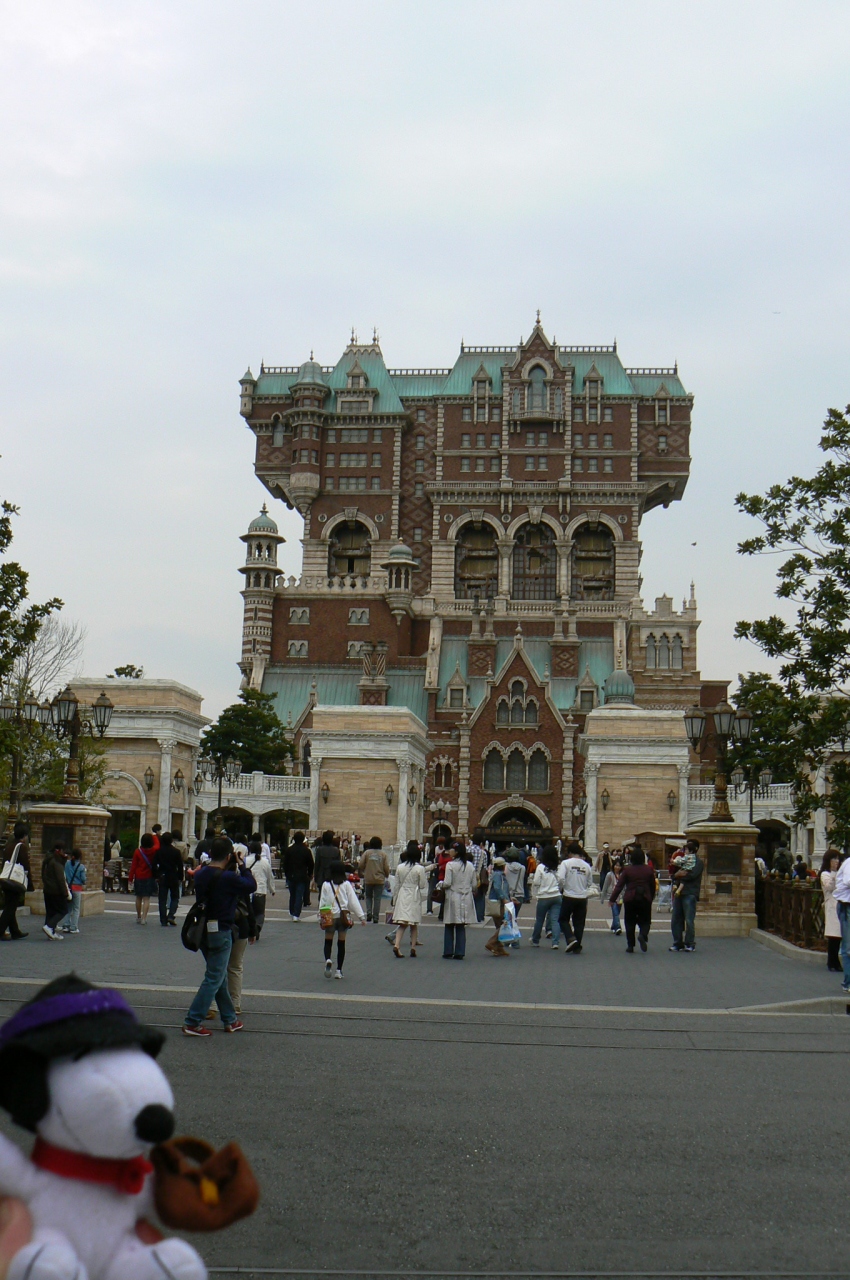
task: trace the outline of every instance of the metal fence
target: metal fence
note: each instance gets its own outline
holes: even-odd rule
[[[826,941],[824,935],[824,903],[822,890],[814,884],[769,877],[756,880],[756,913],[760,927],[802,948],[818,951],[826,951]]]

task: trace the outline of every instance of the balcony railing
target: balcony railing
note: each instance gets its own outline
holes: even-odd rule
[[[793,805],[793,785],[783,783],[764,788],[756,788],[753,796],[754,810],[764,805],[773,808],[783,805]],[[714,784],[691,784],[688,789],[689,805],[697,806],[706,804],[712,806],[714,798]],[[734,786],[729,785],[727,796],[731,808],[749,807],[749,795],[745,790],[737,791]]]
[[[756,879],[756,915],[761,928],[782,938],[795,945],[809,950],[826,951],[826,941],[824,937],[824,904],[822,890],[813,883],[787,880],[770,876]]]
[[[222,802],[229,798],[243,794],[264,795],[269,793],[302,798],[308,796],[310,791],[310,779],[298,776],[276,775],[266,775],[260,772],[242,774],[232,784],[224,780],[222,787]],[[200,800],[211,800],[217,804],[218,782],[205,780],[197,794]]]

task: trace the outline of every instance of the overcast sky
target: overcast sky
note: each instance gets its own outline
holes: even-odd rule
[[[683,503],[650,513],[642,528],[645,601],[666,590],[679,601],[694,578],[701,615],[700,660],[704,677],[720,678],[765,665],[752,647],[732,640],[734,621],[771,610],[775,561],[742,562],[735,543],[753,529],[734,510],[734,497],[817,465],[817,439],[826,408],[848,403],[848,243],[850,6],[845,3],[472,3],[338,3],[10,0],[0,4],[0,321],[4,348],[0,376],[0,494],[22,506],[13,550],[30,572],[33,599],[58,594],[87,629],[85,674],[97,675],[129,660],[200,689],[212,716],[237,694],[241,627],[241,535],[267,495],[252,474],[253,438],[238,414],[238,380],[248,363],[336,362],[354,323],[364,337],[377,325],[389,366],[451,365],[461,342],[501,345],[528,334],[538,306],[548,335],[576,344],[614,340],[626,365],[678,365],[694,397],[691,478]],[[298,570],[300,519],[276,503],[286,572]]]

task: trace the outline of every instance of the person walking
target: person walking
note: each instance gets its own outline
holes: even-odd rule
[[[310,881],[314,873],[314,861],[313,854],[307,845],[303,831],[296,831],[284,854],[284,874],[289,892],[289,914],[291,919],[296,922],[300,919]]]
[[[153,866],[159,842],[157,837],[150,833],[146,833],[141,836],[140,844],[133,854],[128,879],[128,887],[135,895],[136,914],[137,924],[146,925],[151,896],[155,885]]]
[[[330,979],[333,969],[332,955],[334,932],[337,936],[337,967],[334,977],[340,981],[343,977],[343,968],[346,952],[346,934],[356,918],[365,927],[366,918],[353,887],[346,877],[345,867],[338,861],[328,866],[328,877],[323,881],[319,899],[319,918],[324,930],[324,958],[325,976]]]
[[[57,841],[42,863],[42,884],[45,912],[45,923],[42,927],[44,932],[50,940],[65,941],[61,934],[55,928],[66,915],[71,897],[65,874],[66,851],[63,841]]]
[[[841,855],[836,849],[828,849],[825,853],[819,875],[824,904],[824,933],[827,943],[827,969],[832,972],[841,972],[841,966],[839,954],[841,938],[841,927],[838,916],[837,904],[833,893],[839,868],[842,860]]]
[[[396,885],[392,908],[392,916],[396,931],[392,953],[398,958],[403,958],[401,950],[405,929],[410,928],[410,957],[415,959],[418,940],[418,928],[422,918],[422,901],[427,896],[428,880],[427,873],[421,862],[422,855],[418,842],[412,839],[408,843],[396,870]]]
[[[66,914],[56,927],[61,933],[80,934],[79,922],[82,900],[82,894],[85,889],[87,878],[86,867],[82,860],[82,854],[80,850],[74,848],[66,861],[64,870],[67,884],[71,894],[70,907]]]
[[[242,866],[228,837],[216,837],[211,844],[208,863],[198,869],[195,876],[196,899],[206,906],[206,927],[202,951],[206,965],[204,978],[186,1015],[182,1029],[186,1036],[209,1037],[212,1032],[203,1025],[211,1006],[215,1000],[226,1033],[243,1029],[243,1024],[236,1012],[228,989],[227,970],[233,943],[233,931],[239,898],[256,889],[254,877]]]
[[[505,872],[510,891],[510,897],[515,907],[516,915],[518,920],[520,909],[526,898],[525,892],[526,876],[526,854],[516,846],[512,844],[505,852],[505,859],[506,863]]]
[[[323,832],[321,841],[315,845],[313,852],[314,858],[314,865],[313,878],[317,889],[320,893],[325,880],[329,878],[331,865],[342,861],[339,848],[334,842],[334,833],[331,829]],[[293,839],[298,839],[298,832]]]
[[[366,909],[366,920],[376,924],[380,923],[380,913],[385,883],[390,873],[390,867],[386,855],[383,851],[380,837],[375,836],[369,842],[357,865],[359,874],[363,877]]]
[[[3,885],[3,909],[0,915],[0,941],[13,940],[21,940],[29,935],[18,926],[16,912],[24,903],[26,892],[32,889],[31,869],[29,856],[28,827],[24,822],[17,822],[14,827],[13,835],[14,845],[9,861],[21,866],[25,873],[25,884],[17,889],[10,880]]]
[[[475,871],[468,853],[463,843],[458,841],[452,845],[452,859],[446,867],[443,880],[444,892],[444,947],[443,958],[464,959],[466,946],[466,925],[477,922],[473,894],[476,883]]]
[[[253,840],[248,848],[250,861],[246,862],[247,868],[255,878],[257,888],[252,899],[252,904],[256,929],[256,940],[259,940],[265,921],[265,914],[268,895],[274,896],[276,892],[273,872],[270,859],[267,860],[262,850],[262,842]]]
[[[609,901],[614,902],[622,893],[628,953],[634,953],[636,928],[641,951],[646,953],[651,921],[651,908],[656,889],[655,869],[646,864],[646,856],[639,844],[629,849],[629,864],[624,867],[611,894]]]
[[[237,902],[232,931],[232,944],[227,966],[227,986],[236,1015],[241,1017],[242,1009],[241,1003],[243,982],[244,958],[248,946],[257,941],[257,931],[251,892],[242,891]],[[245,871],[253,876],[256,884],[256,875],[253,868],[245,868],[242,852],[234,846],[234,853]]]
[[[839,952],[843,970],[842,991],[850,993],[850,857],[845,857],[837,870],[831,894],[837,905],[837,914],[841,931],[841,941]]]
[[[536,899],[536,916],[531,940],[532,946],[539,947],[541,935],[544,931],[551,936],[551,949],[559,949],[560,931],[559,917],[562,904],[562,897],[558,873],[559,863],[557,849],[551,844],[545,846],[541,852],[539,862],[532,879],[532,892]]]
[[[673,952],[680,951],[693,952],[695,948],[695,919],[704,865],[698,853],[700,845],[699,840],[691,838],[686,841],[687,854],[693,856],[693,863],[689,868],[676,870],[671,878],[673,882],[671,928],[674,943],[668,949]]]
[[[489,883],[486,898],[486,909],[495,927],[495,933],[485,943],[485,948],[495,957],[509,956],[510,952],[499,939],[500,928],[504,920],[505,904],[510,901],[510,889],[505,872],[506,862],[504,857],[497,856],[493,860],[492,873]]]
[[[165,831],[160,838],[160,848],[156,851],[153,861],[153,874],[158,883],[158,902],[160,923],[162,927],[176,926],[176,914],[180,900],[180,892],[184,874],[184,864],[181,854],[174,844],[173,834]]]
[[[579,954],[582,950],[582,940],[586,922],[588,897],[594,892],[592,868],[585,859],[580,843],[573,841],[567,846],[567,856],[562,862],[558,870],[558,879],[563,897],[560,910],[559,922],[566,938],[566,953]]]
[[[484,839],[484,831],[477,827],[473,834],[472,842],[468,847],[477,879],[477,885],[473,895],[478,923],[483,922],[485,913],[485,901],[489,878],[489,858]]]
[[[601,899],[603,903],[608,902],[610,897],[622,871],[623,864],[620,858],[616,857],[612,859],[610,869],[605,876],[601,889]],[[617,937],[622,934],[620,919],[620,899],[610,901],[611,917],[610,929]]]

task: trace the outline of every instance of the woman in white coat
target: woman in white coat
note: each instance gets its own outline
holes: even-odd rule
[[[840,853],[834,849],[829,849],[824,856],[820,876],[820,881],[824,899],[824,935],[827,941],[827,966],[829,971],[842,972],[842,966],[839,956],[841,936],[841,926],[837,912],[837,905],[833,895],[837,872],[842,860]]]
[[[392,951],[396,957],[403,958],[401,950],[405,929],[410,927],[410,956],[415,959],[418,940],[418,927],[422,917],[422,901],[427,897],[428,879],[426,870],[421,863],[421,851],[419,845],[414,839],[408,843],[396,870],[396,885],[392,908],[392,918],[397,927]]]
[[[466,946],[465,928],[467,924],[477,923],[473,892],[477,884],[477,876],[463,842],[455,842],[452,847],[453,859],[447,866],[443,882],[445,907],[444,918],[444,947],[443,958],[460,960],[464,959]]]

